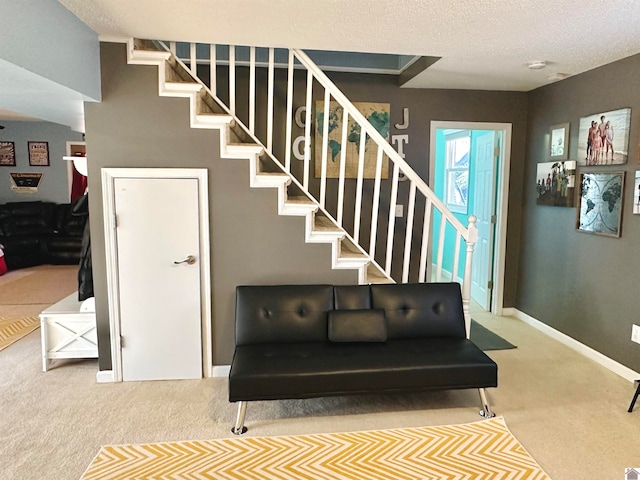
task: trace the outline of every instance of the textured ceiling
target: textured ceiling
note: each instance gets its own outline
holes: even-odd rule
[[[58,0],[103,37],[131,37],[260,46],[289,47],[308,49],[399,54],[442,57],[439,61],[409,82],[408,87],[482,89],[527,91],[555,81],[551,76],[558,73],[574,75],[640,52],[640,0],[456,0],[233,0]],[[541,70],[527,70],[527,62],[544,59],[548,66]]]

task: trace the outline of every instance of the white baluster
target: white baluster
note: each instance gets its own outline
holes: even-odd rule
[[[273,119],[274,87],[274,49],[269,47],[268,58],[268,74],[267,117],[267,150],[272,153],[273,141]]]
[[[176,46],[176,42],[174,41],[170,41],[169,44],[170,51],[172,54],[172,55],[176,56],[177,49]]]
[[[293,50],[289,49],[287,91],[287,108],[286,131],[285,167],[286,171],[290,173],[291,167],[291,158],[292,146],[291,144],[292,132],[293,96],[294,86],[293,82],[294,64],[294,57]]]
[[[210,89],[213,94],[217,96],[217,76],[216,74],[217,64],[216,45],[211,43],[210,48]]]
[[[235,71],[235,46],[230,45],[229,48],[229,100],[230,104],[229,107],[232,114],[235,115],[236,109],[236,94]]]
[[[442,269],[444,250],[444,244],[446,225],[446,218],[441,212],[440,229],[438,247],[437,257],[436,276],[436,282],[440,282],[442,278]]]
[[[427,267],[428,251],[430,243],[430,224],[432,212],[432,202],[430,198],[426,198],[422,236],[422,240],[420,261],[419,282],[424,283],[426,280]]]
[[[308,191],[309,177],[309,168],[311,148],[310,136],[311,128],[312,93],[313,85],[313,74],[309,69],[307,72],[307,85],[305,125],[305,146],[304,163],[303,186],[306,191]]]
[[[367,136],[364,128],[360,128],[360,139],[359,152],[358,169],[356,187],[355,216],[354,214],[354,238],[357,244],[359,241],[360,225],[361,213],[362,195],[364,171],[364,162],[365,148]]]
[[[402,278],[402,283],[408,283],[409,279],[409,272],[411,252],[411,248],[413,229],[414,216],[415,206],[416,186],[414,182],[411,182],[406,219],[406,229],[404,251],[404,258]]]
[[[458,282],[458,269],[460,253],[460,243],[464,238],[456,232],[455,235],[455,247],[453,261],[453,266],[451,278],[451,282]]]
[[[328,89],[325,89],[324,102],[323,132],[322,139],[321,167],[320,192],[320,205],[324,208],[325,204],[326,194],[327,162],[328,148],[329,134],[328,130],[329,126],[330,102],[330,93]]]
[[[377,152],[373,199],[372,207],[371,228],[369,254],[371,258],[375,259],[378,220],[380,196],[381,175],[382,171],[383,150],[379,145],[377,151]]]
[[[478,230],[476,225],[477,219],[473,214],[469,218],[468,230],[466,242],[467,247],[466,250],[465,269],[464,278],[462,286],[462,294],[463,310],[465,318],[465,322],[467,337],[468,339],[470,335],[470,323],[471,319],[470,308],[471,286],[472,264],[473,253],[475,244],[478,238]]]
[[[250,47],[250,60],[249,83],[249,129],[251,134],[255,134],[255,115],[256,107],[255,109],[256,91],[255,69],[256,67],[256,52],[255,47]]]
[[[343,115],[342,122],[341,150],[340,155],[340,168],[338,192],[338,206],[337,219],[338,225],[342,227],[344,206],[345,179],[346,163],[346,151],[349,115],[345,109],[341,109]]]
[[[393,240],[395,224],[395,211],[397,199],[398,182],[399,174],[399,167],[397,163],[394,163],[391,188],[391,194],[389,208],[389,219],[387,241],[386,261],[385,270],[388,276],[391,276],[391,268],[393,248]]]
[[[190,70],[193,75],[197,77],[197,61],[196,48],[197,44],[195,43],[190,43]]]

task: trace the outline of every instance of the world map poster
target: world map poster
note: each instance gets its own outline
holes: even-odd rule
[[[621,230],[621,219],[625,172],[614,172],[610,173],[581,173],[579,218],[577,227],[579,231],[610,236],[619,237]]]
[[[343,146],[342,138],[344,111],[343,107],[337,102],[332,101],[329,105],[328,138],[327,151],[327,178],[339,178],[341,153],[345,150],[345,178],[357,178],[358,170],[361,127],[349,116],[348,120],[346,141]],[[388,140],[390,129],[390,103],[369,103],[361,102],[353,104],[384,138]],[[315,148],[315,178],[321,178],[322,160],[322,152],[324,132],[324,101],[316,101]],[[377,154],[377,146],[367,135],[365,139],[364,168],[364,178],[375,178]],[[381,178],[387,179],[389,171],[389,161],[387,156],[383,155]]]

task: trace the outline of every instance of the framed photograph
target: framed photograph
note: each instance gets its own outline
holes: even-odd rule
[[[614,237],[620,237],[625,173],[624,171],[603,173],[595,172],[584,172],[580,174],[580,189],[577,227],[578,231]]]
[[[15,146],[14,142],[0,141],[0,166],[16,166]]]
[[[29,162],[30,166],[49,166],[49,159],[48,142],[28,142]]]
[[[635,171],[635,180],[633,194],[633,214],[640,214],[640,170]]]
[[[618,110],[592,114],[580,119],[578,142],[578,165],[585,166],[616,165],[626,164],[628,159],[628,150],[631,113],[630,107]]]
[[[537,197],[536,204],[541,205],[565,207],[574,207],[574,196],[576,172],[576,161],[570,161],[545,162],[537,164],[536,187]]]
[[[568,153],[569,123],[564,123],[562,124],[555,125],[550,128],[550,160],[566,160],[568,157]]]

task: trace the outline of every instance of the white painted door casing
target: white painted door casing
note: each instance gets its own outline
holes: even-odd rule
[[[107,249],[113,372],[115,381],[200,378],[211,374],[210,332],[211,328],[206,170],[186,169],[103,169],[103,195],[105,199],[105,225],[107,236]],[[175,263],[186,259],[190,254],[196,258],[195,264]]]

